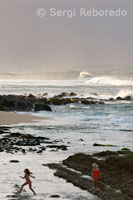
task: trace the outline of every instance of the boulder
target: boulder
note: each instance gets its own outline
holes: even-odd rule
[[[16,105],[16,110],[23,111],[27,110],[27,106],[28,107],[26,102],[24,101],[18,101]]]
[[[111,97],[111,98],[108,99],[108,101],[115,101],[115,99]]]
[[[70,95],[66,92],[64,92],[60,94],[55,96],[56,97],[60,98],[65,97]]]
[[[19,163],[19,161],[17,160],[10,160],[11,163]]]
[[[95,104],[97,103],[94,101],[89,101],[86,99],[82,99],[81,101],[81,105],[82,104],[88,105]]]
[[[126,96],[126,97],[121,98],[123,97],[117,97],[116,100],[123,100],[130,101],[131,99],[131,97],[130,96]]]
[[[1,104],[0,105],[0,111],[9,111],[11,110],[7,107]]]
[[[49,99],[52,104],[55,105],[62,105],[62,99],[61,98],[53,97]]]
[[[7,107],[10,108],[14,107],[16,105],[16,101],[15,100],[11,100],[7,98],[8,99],[3,99],[2,104],[2,105]]]
[[[47,96],[49,94],[47,92],[43,94],[43,96]]]
[[[17,132],[15,133],[9,133],[11,134],[7,137],[19,137],[23,134]]]
[[[77,94],[73,92],[72,92],[68,95],[71,96],[77,96]]]
[[[3,148],[0,147],[0,152],[4,152]]]
[[[67,150],[67,146],[63,145],[49,145],[46,147],[50,148],[54,148],[64,150],[64,151]]]
[[[34,110],[37,111],[52,111],[51,107],[46,104],[42,102],[38,102],[40,103],[35,103],[34,106]]]
[[[127,96],[122,99],[129,101],[131,100],[131,97],[129,96]]]
[[[116,100],[123,100],[123,98],[121,97],[117,97]]]
[[[60,196],[58,195],[52,195],[49,197],[54,198],[60,198]]]
[[[36,99],[36,97],[34,95],[30,94],[29,93],[28,98],[32,99]]]
[[[73,103],[73,102],[71,98],[66,98],[62,99],[62,104],[64,105],[68,104]]]

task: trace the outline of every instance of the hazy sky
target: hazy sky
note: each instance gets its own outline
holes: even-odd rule
[[[133,6],[133,0],[0,0],[0,66],[5,65],[17,64],[18,65],[34,64],[49,65],[68,65],[79,64],[83,65],[96,64],[133,64],[133,25],[132,27],[133,14],[132,10]],[[116,9],[120,8],[128,11],[128,17],[80,17],[79,12],[80,8],[93,9],[91,8],[100,9]],[[67,19],[67,17],[50,17],[49,12],[50,8],[63,9],[71,9],[76,8],[76,16],[71,19]],[[47,13],[46,17],[39,18],[36,14],[36,10],[39,8],[45,8]]]

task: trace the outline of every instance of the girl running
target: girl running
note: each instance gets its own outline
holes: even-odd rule
[[[22,185],[19,192],[17,193],[21,193],[21,191],[22,191],[24,186],[28,184],[29,185],[29,189],[33,192],[34,195],[36,195],[35,191],[32,189],[32,183],[30,179],[30,177],[35,178],[35,177],[30,174],[33,174],[29,171],[30,170],[26,168],[24,171],[25,175],[24,173],[24,177],[19,176],[21,177],[20,178],[24,179],[27,181],[23,184]]]

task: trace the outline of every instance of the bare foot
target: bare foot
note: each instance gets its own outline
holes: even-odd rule
[[[89,190],[92,191],[96,188],[94,187],[93,187]]]
[[[16,194],[20,194],[20,191],[19,191],[17,192],[16,193]]]

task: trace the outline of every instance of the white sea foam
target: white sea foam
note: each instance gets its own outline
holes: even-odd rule
[[[71,80],[0,80],[0,86],[4,86],[8,85],[13,86],[15,85],[20,86],[57,86],[61,87],[66,86],[87,86],[85,85],[92,86],[111,86],[109,85],[116,86],[133,86],[133,79],[128,80],[118,79],[113,77],[105,76],[90,77],[92,75],[88,72],[81,72],[80,74],[80,78],[75,79]],[[79,79],[81,78],[86,78],[84,79]]]
[[[102,76],[100,77],[94,77],[89,80],[86,81],[87,84],[91,86],[99,86],[97,85],[102,86],[107,86],[105,85],[110,86],[108,85],[117,86],[133,86],[133,80],[122,80],[112,77],[106,76]]]
[[[76,106],[72,104],[68,107],[71,109],[80,109],[80,107],[78,106]]]
[[[84,81],[77,79],[73,80],[0,80],[0,85],[9,85],[14,86],[12,85],[23,86],[60,86],[58,87],[66,86],[70,86],[85,85]]]
[[[120,90],[116,96],[116,97],[120,97],[124,98],[128,96],[130,96],[131,100],[133,100],[133,91],[125,90]]]

